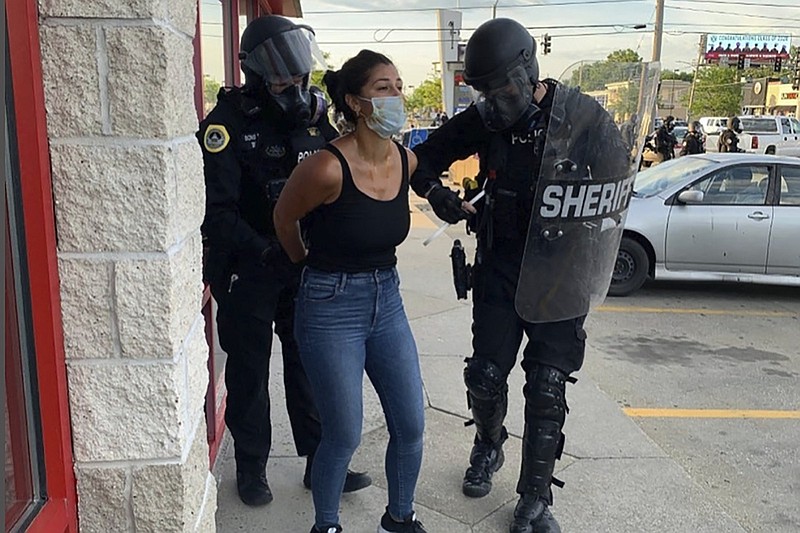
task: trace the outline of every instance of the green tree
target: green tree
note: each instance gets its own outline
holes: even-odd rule
[[[413,109],[420,110],[433,108],[438,110],[443,108],[443,102],[441,82],[439,78],[432,76],[416,87],[406,103],[407,109]]]
[[[323,56],[325,60],[327,69],[314,70],[311,72],[310,79],[310,85],[313,86],[324,89],[325,87],[322,80],[326,70],[332,68],[330,64],[330,53],[326,52],[323,52]],[[327,93],[326,94],[326,98],[328,98]]]
[[[709,115],[714,116],[729,116],[738,114],[741,110],[742,100],[741,84],[739,80],[741,73],[732,67],[724,66],[711,66],[699,70],[694,90],[694,97],[689,111],[691,116],[696,117]]]
[[[642,61],[642,59],[637,52],[631,49],[621,49],[614,51],[608,55],[606,61],[610,63],[637,63]]]
[[[693,72],[687,72],[671,71],[667,70],[661,72],[660,80],[669,80],[692,81],[694,76]]]
[[[631,83],[618,90],[616,99],[608,104],[608,108],[616,113],[611,114],[619,117],[626,118],[637,111],[639,96],[639,83]]]
[[[203,82],[204,86],[203,91],[204,97],[204,101],[208,103],[215,104],[216,102],[217,95],[221,87],[221,83],[215,80],[208,75],[203,75]]]
[[[642,62],[642,58],[634,50],[626,49],[624,50],[617,50],[609,54],[605,60],[589,64],[581,64],[571,73],[571,77],[565,82],[569,85],[578,86],[584,91],[604,90],[608,83],[631,80],[636,77],[638,67],[632,68],[631,64],[637,65]]]

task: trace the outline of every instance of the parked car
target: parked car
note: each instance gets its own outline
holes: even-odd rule
[[[747,152],[800,157],[800,122],[797,118],[789,117],[765,115],[758,116],[748,115],[739,116],[743,132],[738,134],[740,148]],[[707,143],[707,151],[717,151],[717,135]]]
[[[739,135],[740,141],[739,146],[748,152],[763,153],[777,155],[800,156],[800,121],[795,118],[779,116],[739,116],[743,132]]]
[[[634,292],[648,279],[698,279],[800,285],[800,160],[795,158],[745,153],[706,153],[674,159],[640,172],[637,176],[609,293],[620,296]]]
[[[698,119],[703,127],[704,132],[708,135],[717,135],[726,129],[728,117],[702,117]]]

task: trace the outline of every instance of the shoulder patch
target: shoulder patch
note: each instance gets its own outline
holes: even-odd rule
[[[215,124],[211,124],[206,129],[203,143],[206,150],[211,153],[216,153],[220,152],[226,148],[230,140],[230,136],[226,129],[223,125]]]

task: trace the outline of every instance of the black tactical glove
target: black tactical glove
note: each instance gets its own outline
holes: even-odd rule
[[[469,218],[470,214],[462,209],[462,200],[457,193],[448,188],[441,185],[435,185],[432,190],[428,193],[427,198],[435,213],[439,218],[453,225],[461,220]]]
[[[268,240],[268,244],[262,251],[259,257],[259,262],[261,266],[273,266],[284,261],[288,261],[288,257],[283,250],[280,244],[276,239],[273,238]]]

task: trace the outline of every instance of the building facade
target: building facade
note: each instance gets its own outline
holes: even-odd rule
[[[212,301],[201,280],[202,241],[199,229],[204,211],[202,157],[194,134],[209,105],[211,87],[239,83],[238,42],[246,22],[265,12],[299,16],[299,0],[22,0],[6,5],[5,186],[5,429],[6,531],[166,532],[215,531],[216,485],[210,471],[222,437],[224,355],[215,350]]]

